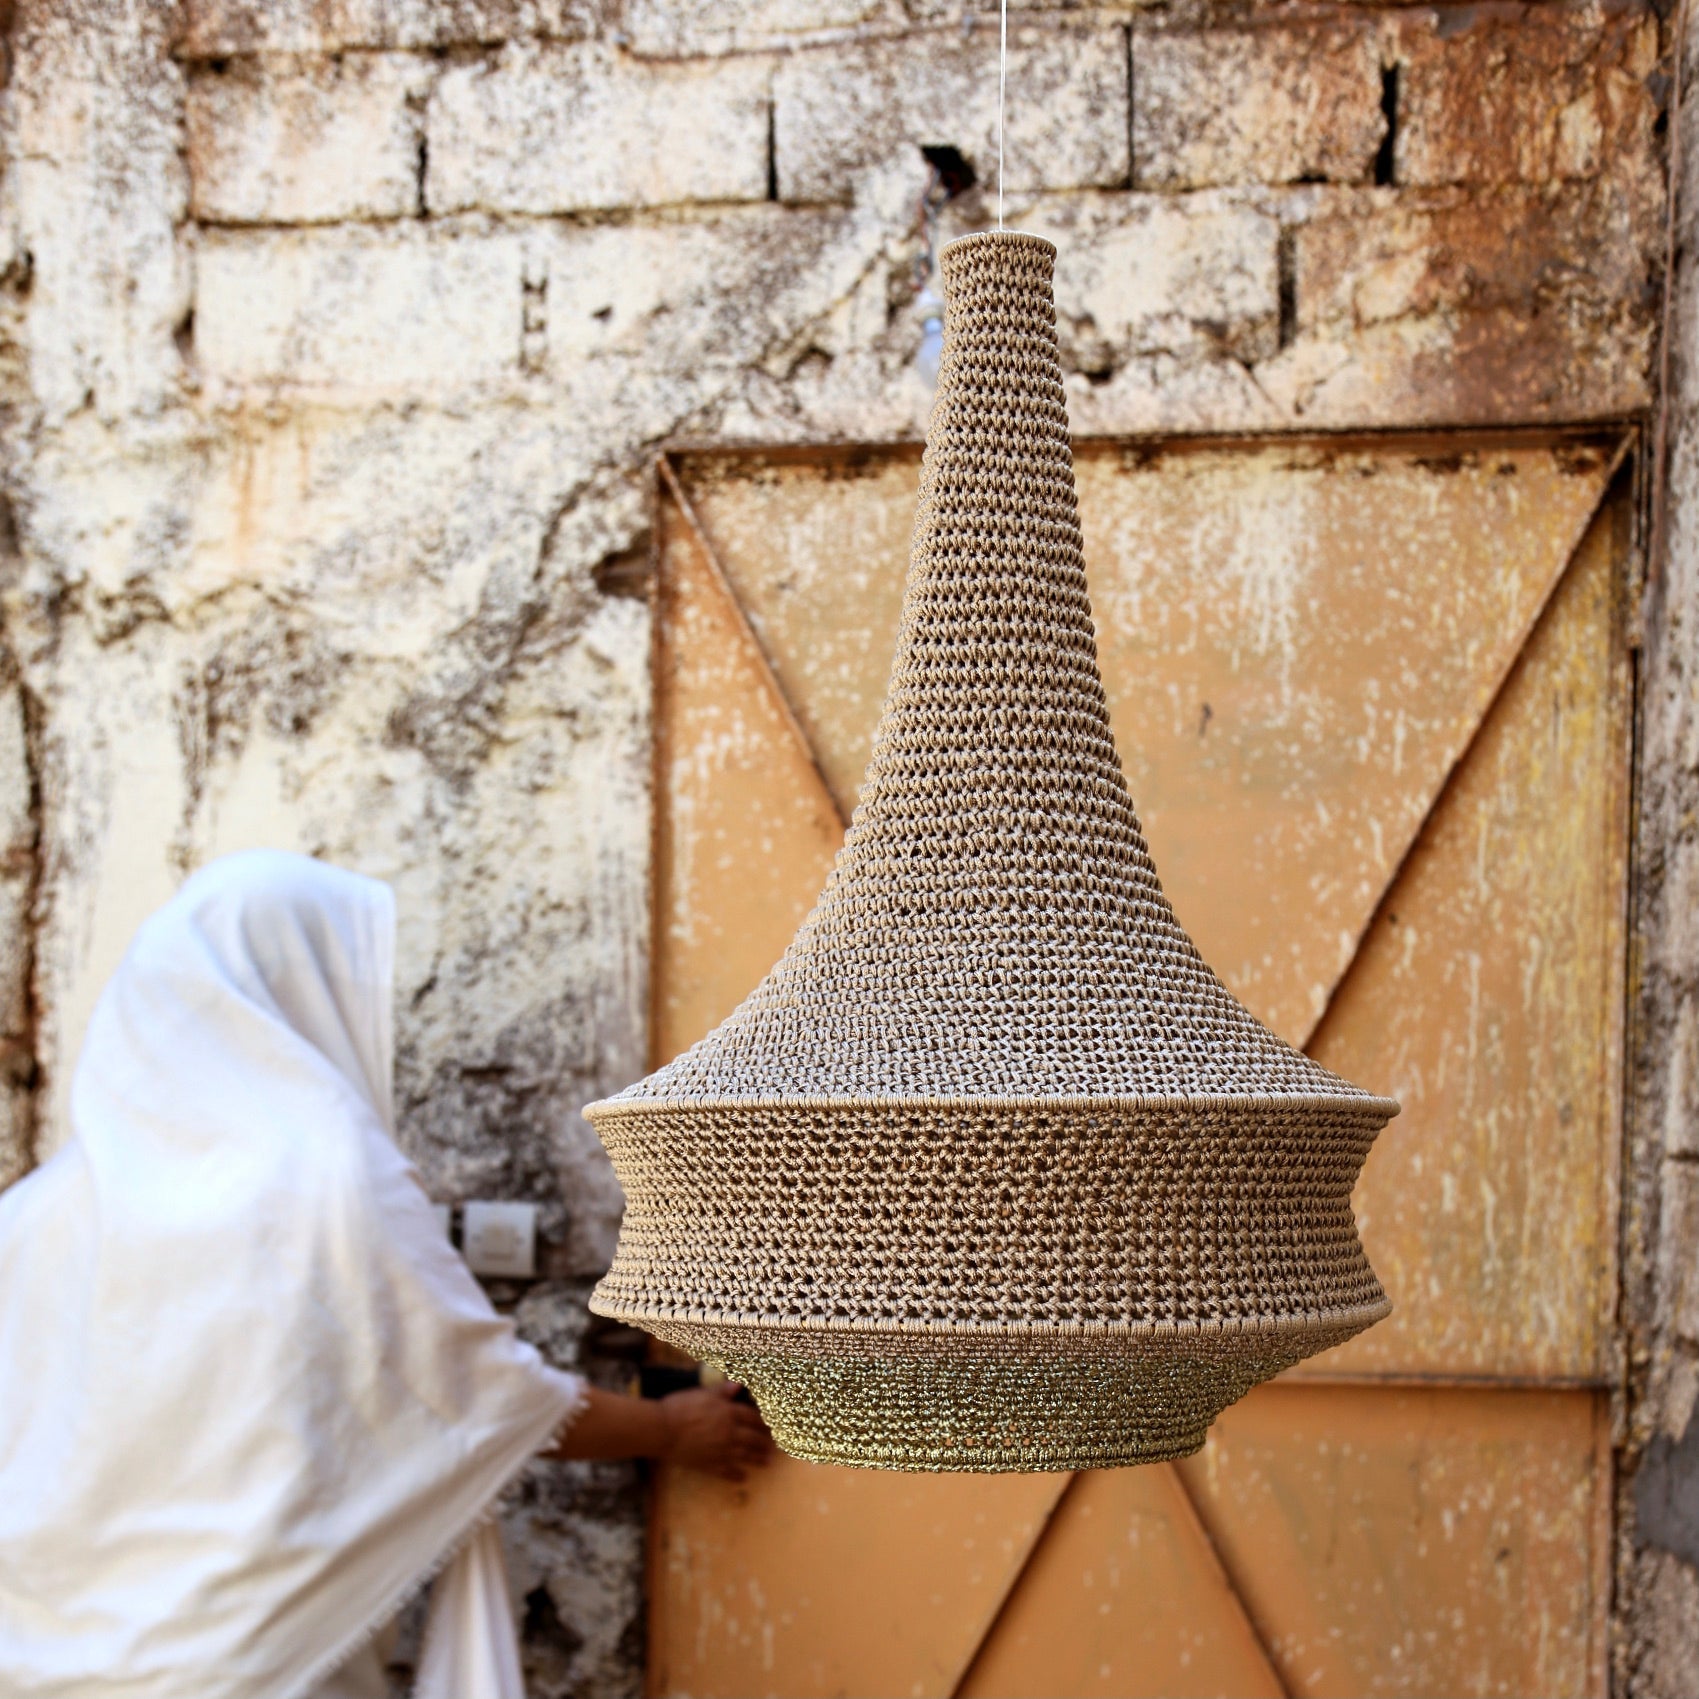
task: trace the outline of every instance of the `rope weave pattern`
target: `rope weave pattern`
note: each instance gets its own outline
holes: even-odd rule
[[[1397,1107],[1341,1080],[1264,1029],[1205,966],[1163,895],[1114,750],[1087,593],[1051,288],[1052,245],[1034,236],[993,231],[944,250],[945,349],[927,445],[897,654],[860,801],[824,892],[779,964],[722,1026],[649,1078],[588,1111],[628,1192],[619,1253],[592,1306],[722,1362],[751,1386],[786,1450],[818,1459],[906,1468],[1056,1468],[1154,1459],[1196,1449],[1215,1413],[1261,1379],[1359,1330],[1389,1309],[1359,1242],[1348,1198],[1375,1134]]]

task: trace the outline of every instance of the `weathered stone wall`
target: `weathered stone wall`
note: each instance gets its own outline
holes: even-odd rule
[[[1645,641],[1641,666],[1634,1037],[1631,1055],[1626,1317],[1630,1325],[1632,1411],[1620,1499],[1621,1662],[1625,1691],[1650,1697],[1699,1692],[1699,1248],[1699,251],[1699,37],[1690,3],[1676,23],[1683,50],[1675,67],[1669,309],[1652,503],[1654,529],[1643,615]]]
[[[565,1362],[585,1359],[584,1293],[610,1251],[619,1198],[577,1108],[642,1068],[647,818],[645,557],[651,454],[664,441],[862,441],[920,435],[930,392],[915,365],[924,144],[958,148],[980,179],[941,210],[944,236],[988,220],[996,97],[994,8],[930,0],[23,0],[9,23],[0,202],[0,569],[7,648],[0,674],[0,1091],[0,1169],[10,1175],[61,1138],[67,1077],[90,1005],[137,920],[207,855],[257,841],[305,847],[394,881],[401,909],[402,1136],[440,1196],[529,1195],[546,1202],[555,1275],[523,1299],[524,1323]],[[1060,241],[1059,301],[1074,428],[1086,434],[1481,424],[1650,416],[1663,291],[1665,78],[1659,19],[1642,4],[1256,7],[1181,0],[1170,6],[1024,4],[1013,11],[1006,171],[1009,221]],[[538,1468],[511,1523],[536,1695],[633,1692],[640,1658],[640,1510],[630,1470]],[[1644,1583],[1684,1598],[1693,1574],[1676,1563]]]

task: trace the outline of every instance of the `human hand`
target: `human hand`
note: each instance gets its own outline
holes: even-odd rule
[[[677,1392],[658,1401],[656,1407],[664,1420],[664,1441],[659,1455],[667,1461],[715,1474],[732,1481],[743,1481],[748,1468],[767,1463],[774,1447],[765,1424],[753,1404],[738,1401],[739,1385],[724,1380],[713,1385]]]

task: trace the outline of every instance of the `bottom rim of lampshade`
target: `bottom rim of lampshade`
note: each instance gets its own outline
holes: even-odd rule
[[[1316,1351],[1343,1342],[1361,1328],[1348,1324],[1307,1337],[1267,1335],[1253,1354],[1218,1339],[1190,1350],[1038,1355],[1021,1351],[845,1356],[788,1353],[750,1339],[744,1349],[713,1350],[706,1358],[751,1390],[781,1450],[804,1461],[906,1472],[1023,1473],[1118,1467],[1173,1460],[1200,1450],[1215,1417],[1248,1392]]]

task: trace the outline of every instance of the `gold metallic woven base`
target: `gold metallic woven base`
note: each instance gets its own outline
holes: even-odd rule
[[[1057,1471],[1155,1462],[1189,1455],[1202,1447],[1213,1416],[1282,1366],[1249,1360],[1215,1363],[1124,1360],[868,1359],[863,1361],[761,1354],[723,1358],[725,1373],[751,1387],[781,1449],[805,1461],[906,1471],[1013,1472]]]
[[[1385,1300],[1360,1312],[1255,1328],[1149,1333],[1105,1331],[1024,1335],[992,1330],[881,1332],[764,1329],[648,1319],[641,1325],[714,1364],[750,1388],[781,1449],[803,1461],[916,1472],[1044,1472],[1153,1463],[1189,1455],[1201,1448],[1214,1417],[1254,1387],[1316,1352],[1343,1342],[1388,1312]]]

